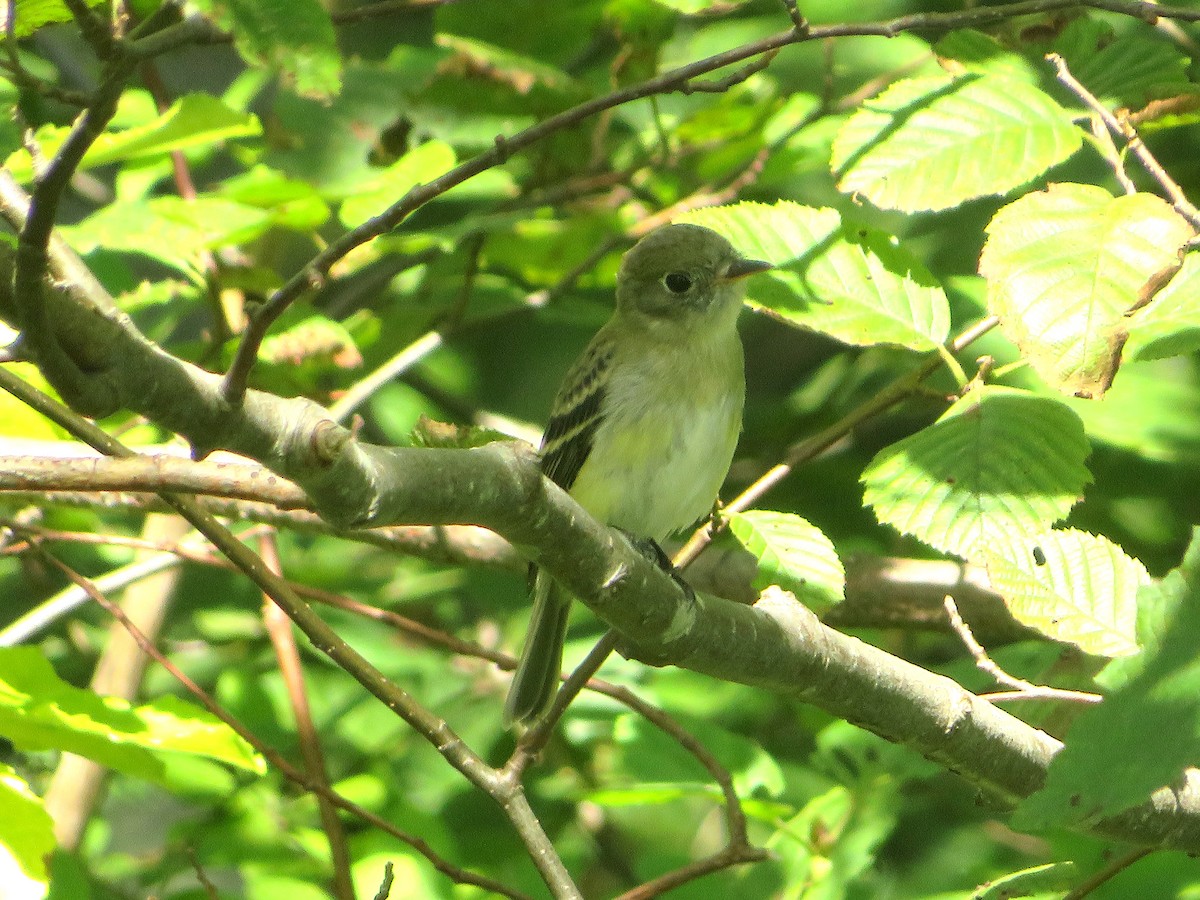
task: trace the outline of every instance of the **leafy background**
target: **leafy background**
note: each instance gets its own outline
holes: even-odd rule
[[[393,377],[357,405],[366,440],[407,445],[421,416],[535,438],[561,374],[609,312],[616,261],[635,236],[666,220],[705,223],[777,269],[755,280],[744,327],[749,385],[744,435],[723,496],[736,497],[805,438],[852,418],[835,440],[732,521],[714,551],[755,556],[754,589],[779,584],[819,613],[836,610],[855,559],[959,559],[983,566],[1024,639],[978,633],[1000,665],[1021,679],[1109,695],[1100,706],[1024,701],[1012,710],[1067,742],[1044,788],[1009,818],[939,767],[808,705],[684,671],[612,660],[603,672],[674,717],[729,770],[765,860],[678,886],[671,897],[1062,897],[1127,849],[1067,828],[1128,807],[1195,764],[1200,681],[1194,660],[1196,551],[1182,567],[1200,489],[1200,398],[1195,256],[1184,252],[1198,222],[1121,148],[1044,57],[1055,53],[1105,110],[1124,108],[1184,197],[1196,193],[1195,25],[1062,9],[1036,18],[999,15],[987,26],[797,43],[720,91],[675,92],[623,104],[555,133],[421,206],[399,227],[340,258],[322,286],[291,305],[259,350],[253,385],[334,405],[367,374],[387,365]],[[60,230],[143,332],[178,356],[220,372],[231,362],[246,315],[332,241],[496,142],[587,99],[790,27],[787,11],[772,0],[610,0],[576,3],[486,0],[371,4],[205,0],[195,14],[229,36],[162,53],[128,80],[113,119],[82,160],[59,215]],[[107,613],[85,605],[0,653],[0,875],[16,897],[324,897],[336,871],[315,801],[197,706],[168,672],[151,665],[131,703],[82,690],[111,639]],[[720,794],[681,747],[609,699],[582,694],[527,781],[536,811],[585,897],[612,896],[721,847]],[[311,648],[301,647],[308,700],[335,791],[422,838],[450,860],[536,897],[545,889],[502,813],[389,712]],[[461,565],[285,528],[276,539],[286,575],[490,647],[516,648],[524,626],[525,586],[519,563]],[[295,761],[304,742],[252,584],[234,572],[191,564],[180,570],[159,644],[170,659],[267,744]],[[66,4],[24,0],[7,37],[0,147],[8,174],[25,186],[68,137],[77,93],[95,89],[102,70]],[[338,633],[496,764],[512,749],[498,715],[505,682],[491,663],[443,650],[346,610],[322,610]],[[21,527],[128,538],[146,533],[146,512],[2,498],[10,552],[0,559],[1,622],[11,622],[67,587],[66,575],[27,547]],[[391,897],[471,896],[394,837],[355,820],[348,825],[349,872],[357,897],[375,896],[386,860],[396,867]],[[87,754],[115,770],[79,847],[57,849],[43,799],[63,750]],[[856,621],[856,634],[975,690],[993,688],[953,633]],[[1160,850],[1094,890],[1101,897],[1200,896],[1195,860]],[[959,11],[957,4],[809,2],[802,11],[814,26]],[[138,558],[130,546],[72,540],[47,545],[70,569],[97,578]],[[63,435],[15,399],[1,398],[0,428],[9,438],[59,440]],[[136,445],[171,439],[153,425],[120,414],[103,423]],[[569,632],[568,662],[579,660],[603,630],[582,612]],[[905,402],[859,415],[897,382]],[[154,0],[124,6],[134,22],[155,14]],[[952,341],[993,314],[1000,324]]]

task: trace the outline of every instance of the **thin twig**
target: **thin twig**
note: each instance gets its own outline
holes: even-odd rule
[[[1052,700],[1064,700],[1076,702],[1097,703],[1102,701],[1103,697],[1097,694],[1054,688],[1035,684],[1011,675],[1001,668],[988,654],[986,650],[976,639],[960,613],[953,598],[947,594],[944,598],[943,603],[950,626],[963,643],[974,660],[977,668],[992,677],[997,683],[1013,689],[1021,694],[1023,699]]]
[[[299,653],[293,633],[291,619],[264,593],[263,598],[263,614],[264,624],[273,647],[295,721],[299,745],[306,772],[313,781],[329,787],[328,769],[319,733],[313,721]],[[324,796],[318,795],[318,808],[321,821],[329,846],[333,876],[333,895],[340,900],[356,900],[351,876],[351,859],[345,833],[335,807]],[[282,577],[282,567],[274,534],[268,531],[259,538],[260,555],[271,571]]]
[[[434,748],[458,773],[497,802],[530,852],[531,859],[556,897],[580,897],[571,876],[530,807],[519,782],[505,778],[474,752],[446,721],[419,704],[410,694],[388,680],[322,620],[285,580],[271,573],[262,560],[191,498],[166,492],[160,496],[289,614],[318,650],[325,654],[394,712]],[[62,404],[0,368],[0,387],[103,454],[126,457],[133,455],[133,451]]]
[[[768,852],[749,846],[738,847],[732,845],[717,853],[681,867],[656,878],[618,896],[615,900],[651,900],[696,879],[740,864],[760,861],[769,857]]]
[[[1135,155],[1145,169],[1160,186],[1171,201],[1174,209],[1196,229],[1200,229],[1200,211],[1191,203],[1178,183],[1170,176],[1145,144],[1128,118],[1119,118],[1109,110],[1083,85],[1071,73],[1064,58],[1056,53],[1046,54],[1046,59],[1054,66],[1058,80],[1079,97],[1087,107],[1097,114],[1112,133],[1126,141],[1126,149]]]
[[[289,763],[279,752],[264,743],[239,720],[224,709],[197,683],[165,657],[128,616],[88,579],[75,571],[52,555],[41,550],[42,557],[65,575],[126,628],[141,650],[166,670],[211,713],[227,725],[288,779],[401,841],[421,853],[434,867],[457,883],[472,884],[515,900],[530,900],[527,896],[489,878],[472,873],[453,865],[436,853],[423,839],[407,833],[373,813],[351,802]]]
[[[778,54],[779,50],[777,49],[765,53],[758,59],[729,75],[720,79],[705,81],[688,81],[676,90],[686,95],[694,93],[719,93],[726,92],[732,87],[745,81],[757,73],[766,69]]]
[[[1123,160],[1115,145],[1112,134],[1101,115],[1094,114],[1089,117],[1090,129],[1095,140],[1097,148],[1103,158],[1108,164],[1125,194],[1130,195],[1137,193],[1137,187],[1125,169]]]
[[[443,334],[438,330],[430,330],[395,354],[386,362],[352,385],[328,408],[331,420],[341,423],[376,392],[426,357],[444,343]]]
[[[1111,862],[1064,896],[1062,900],[1081,900],[1085,897],[1139,860],[1153,852],[1154,848],[1144,847],[1132,850]]]

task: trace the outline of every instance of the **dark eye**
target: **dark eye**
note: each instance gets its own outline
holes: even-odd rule
[[[671,272],[664,276],[663,283],[668,290],[676,294],[683,294],[689,291],[693,284],[693,280],[687,273],[681,272]]]

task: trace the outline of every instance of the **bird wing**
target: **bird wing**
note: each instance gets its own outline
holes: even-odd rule
[[[607,375],[614,356],[614,347],[606,340],[594,340],[566,377],[556,398],[542,442],[542,472],[562,488],[569,491],[591,451],[595,433],[601,422]]]

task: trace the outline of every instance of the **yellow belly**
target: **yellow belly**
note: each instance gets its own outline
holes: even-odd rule
[[[610,409],[603,425],[597,431],[591,451],[569,493],[585,508],[601,521],[639,536],[662,540],[670,534],[690,526],[709,513],[732,460],[740,428],[743,397],[739,367],[735,391],[728,385],[713,385],[710,391],[696,392],[693,385],[676,379],[679,395],[659,404],[631,403]]]

